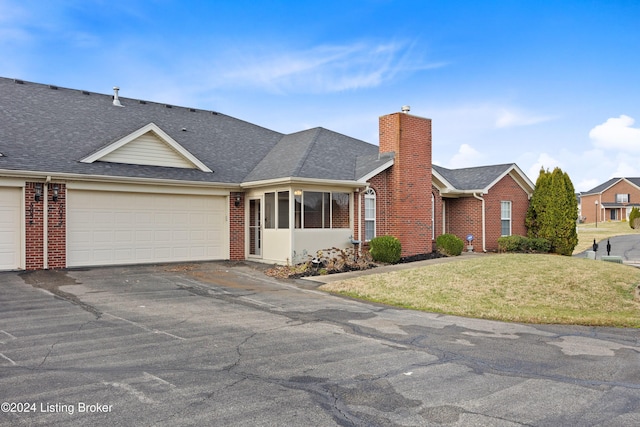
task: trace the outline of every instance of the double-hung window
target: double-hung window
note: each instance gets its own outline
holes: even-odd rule
[[[501,201],[501,236],[511,236],[511,223],[512,219],[511,215],[512,211],[512,205],[511,201]]]
[[[376,195],[373,189],[369,188],[364,194],[365,226],[365,241],[369,241],[376,236]]]
[[[616,194],[616,203],[629,203],[630,194]]]

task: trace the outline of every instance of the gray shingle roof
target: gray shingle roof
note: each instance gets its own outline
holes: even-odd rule
[[[486,188],[515,164],[502,164],[495,165],[457,169],[448,169],[434,164],[432,168],[436,171],[445,179],[458,190],[481,190]]]
[[[112,105],[112,96],[0,78],[0,165],[0,169],[56,173],[164,179],[237,184],[248,181],[277,178],[286,176],[343,180],[356,179],[356,157],[377,155],[377,146],[320,128],[286,135],[219,113],[141,101],[120,96],[123,108]],[[172,138],[213,171],[209,173],[193,169],[132,165],[105,162],[81,163],[81,159],[151,123],[155,123]]]
[[[133,177],[232,183],[238,183],[269,151],[282,138],[281,134],[222,114],[179,107],[168,108],[163,104],[148,102],[143,104],[137,100],[120,97],[123,108],[113,106],[111,96],[61,88],[53,89],[49,86],[31,83],[17,84],[13,80],[0,78],[0,151],[5,156],[0,159],[0,169]],[[189,169],[96,162],[89,165],[78,160],[150,123],[156,124],[176,141],[215,172],[209,173]]]
[[[123,107],[113,106],[112,96],[4,78],[0,79],[0,170],[29,171],[66,174],[196,181],[236,185],[241,183],[290,177],[350,181],[358,180],[388,164],[395,153],[379,153],[378,146],[322,128],[316,128],[286,135],[216,112],[180,107],[120,97]],[[199,170],[102,162],[84,163],[80,160],[144,127],[152,122],[214,172],[210,173]],[[458,190],[484,189],[513,164],[451,170],[433,165],[434,169]]]
[[[640,187],[640,177],[621,178],[620,177],[616,178],[612,178],[605,182],[595,187],[588,191],[580,193],[582,195],[597,194],[601,193],[610,187],[623,179],[625,179],[637,186]]]
[[[288,177],[345,180],[356,180],[365,168],[357,168],[359,156],[378,156],[378,147],[368,143],[322,128],[315,128],[284,136],[269,153],[246,178],[247,182]]]

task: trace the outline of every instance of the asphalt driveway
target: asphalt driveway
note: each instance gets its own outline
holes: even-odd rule
[[[596,256],[598,260],[603,256],[607,255],[607,245],[609,242],[610,248],[609,255],[614,256],[620,256],[625,264],[630,264],[640,266],[640,236],[636,234],[616,236],[600,241]]]
[[[0,421],[0,425],[23,426],[185,426],[189,425],[292,426],[406,426],[410,425],[483,426],[640,426],[640,332],[629,329],[521,325],[470,319],[390,308],[336,297],[316,291],[309,282],[283,282],[266,277],[254,266],[222,263],[84,269],[64,272],[0,273]]]

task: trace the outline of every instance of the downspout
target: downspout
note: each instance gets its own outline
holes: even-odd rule
[[[473,197],[481,201],[482,203],[482,246],[483,252],[487,252],[486,247],[486,229],[485,208],[485,200],[480,196],[478,196],[474,191],[473,196]]]
[[[48,186],[51,180],[51,176],[47,176],[45,182],[43,186],[43,269],[48,270]]]
[[[359,255],[361,255],[363,242],[364,242],[363,238],[362,229],[362,191],[359,191],[357,196],[358,200],[358,239],[361,243],[359,246]]]

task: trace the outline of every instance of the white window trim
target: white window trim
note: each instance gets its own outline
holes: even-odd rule
[[[432,191],[431,196],[431,220],[432,236],[432,240],[435,240],[435,196]]]
[[[375,191],[371,188],[368,188],[364,194],[364,201],[365,199],[364,205],[365,209],[364,220],[364,233],[365,241],[370,241],[371,239],[367,239],[366,232],[366,227],[368,222],[373,222],[373,238],[377,237],[376,236],[376,232],[377,222],[376,218],[377,214],[377,208],[376,204],[377,200]],[[373,200],[373,217],[367,217],[367,200]]]
[[[501,206],[500,204],[501,210],[501,224],[500,222],[501,230],[501,236],[511,236],[512,234],[512,202],[510,201],[501,201]],[[509,222],[509,234],[505,235],[506,234],[502,234],[502,221],[506,221],[507,219]],[[509,207],[509,218],[503,217],[503,210],[502,208],[504,203],[508,203]]]

